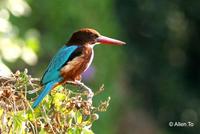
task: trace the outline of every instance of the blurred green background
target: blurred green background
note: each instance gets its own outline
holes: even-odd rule
[[[8,66],[13,72],[27,68],[33,77],[41,77],[49,61],[56,52],[67,40],[74,31],[80,28],[87,27],[95,29],[104,35],[125,41],[127,45],[122,47],[104,46],[99,45],[95,47],[95,57],[92,66],[85,75],[84,82],[95,91],[104,83],[106,91],[94,98],[96,103],[107,98],[109,95],[112,98],[109,109],[106,113],[100,114],[100,119],[94,123],[93,130],[98,134],[181,134],[185,133],[190,134],[195,134],[200,133],[200,32],[200,1],[196,0],[185,1],[175,0],[171,1],[167,0],[102,0],[98,1],[90,0],[65,0],[67,1],[59,0],[0,0],[0,75],[7,75],[9,72]],[[169,121],[185,123],[191,122],[195,125],[192,127],[169,127]]]

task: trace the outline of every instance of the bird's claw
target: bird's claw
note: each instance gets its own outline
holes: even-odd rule
[[[90,88],[88,87],[83,83],[79,81],[74,81],[76,82],[72,81],[69,81],[68,83],[79,86],[81,89],[85,89],[87,92],[87,99],[90,104],[92,104],[92,99],[94,95],[94,94]]]
[[[83,83],[79,81],[80,82],[78,82],[81,88],[86,90],[88,94],[87,93],[87,98],[89,103],[92,104],[92,99],[94,95],[94,94],[90,88],[88,87]]]

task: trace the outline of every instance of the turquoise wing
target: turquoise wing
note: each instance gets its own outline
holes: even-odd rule
[[[45,84],[52,81],[58,80],[60,80],[56,82],[58,82],[62,79],[60,75],[60,70],[63,66],[68,60],[71,55],[78,47],[79,46],[74,45],[72,46],[65,46],[61,48],[53,58],[47,68],[42,78],[41,83],[42,84],[44,85]]]

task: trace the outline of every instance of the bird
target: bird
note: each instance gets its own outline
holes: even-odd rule
[[[95,45],[100,44],[108,44],[117,46],[121,46],[127,43],[125,43],[125,42],[104,36],[95,30],[90,28],[83,28],[76,31],[74,32],[69,40],[65,43],[63,47],[59,49],[59,50],[52,59],[49,64],[41,79],[42,90],[41,92],[32,105],[32,108],[36,108],[47,94],[53,89],[55,89],[57,86],[69,83],[81,86],[85,88],[90,94],[90,100],[93,95],[93,93],[90,88],[84,85],[85,84],[81,82],[81,74],[86,71],[91,64],[93,60],[94,55],[94,51],[93,49]]]

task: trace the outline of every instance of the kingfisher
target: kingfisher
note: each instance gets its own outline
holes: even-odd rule
[[[126,44],[125,43],[125,42],[107,37],[100,34],[100,33],[93,29],[89,28],[83,28],[73,33],[71,37],[68,41],[56,54],[52,59],[43,75],[41,80],[41,84],[43,88],[40,94],[35,101],[32,106],[32,108],[36,108],[46,95],[53,89],[60,85],[67,84],[67,83],[76,85],[80,86],[84,88],[88,91],[88,98],[91,99],[93,95],[93,93],[90,88],[84,85],[85,84],[81,82],[81,74],[88,69],[88,68],[91,64],[93,60],[94,54],[93,47],[98,44],[109,44],[118,46]]]

